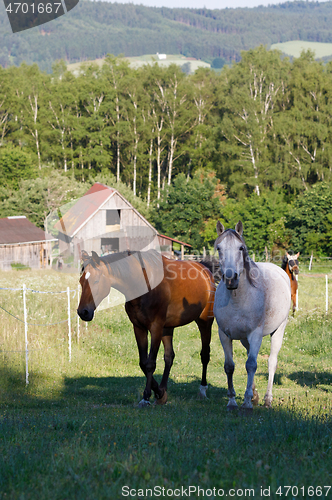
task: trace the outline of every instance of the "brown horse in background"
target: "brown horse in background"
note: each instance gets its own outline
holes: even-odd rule
[[[299,275],[299,265],[298,258],[300,254],[299,252],[295,255],[291,255],[287,253],[286,254],[283,259],[281,267],[288,275],[290,279],[291,287],[291,297],[293,304],[293,315],[296,309],[296,294],[298,287],[298,283],[294,275]]]
[[[206,397],[207,384],[206,377],[207,368],[210,358],[210,346],[215,288],[213,276],[205,266],[197,262],[170,260],[152,250],[145,252],[123,252],[100,257],[94,251],[90,257],[86,252],[82,252],[83,266],[80,281],[82,292],[77,312],[83,321],[92,321],[97,306],[109,294],[112,286],[126,297],[125,310],[133,326],[139,353],[139,364],[146,377],[146,386],[139,407],[148,406],[152,390],[158,404],[165,404],[167,400],[167,383],[174,358],[173,341],[173,332],[175,328],[195,321],[200,331],[202,346],[201,352],[202,374],[200,389],[200,397]],[[153,376],[156,366],[156,360],[161,341],[164,346],[164,358],[165,366],[161,382],[159,385]],[[148,354],[148,331],[151,335],[150,351]],[[159,279],[154,279],[159,272]]]

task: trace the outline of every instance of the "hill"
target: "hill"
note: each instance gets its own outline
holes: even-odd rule
[[[167,54],[165,59],[161,59],[159,60],[156,54],[145,54],[147,55],[133,57],[129,57],[123,58],[128,61],[130,67],[136,69],[145,65],[159,63],[157,64],[161,66],[166,67],[172,64],[175,64],[181,67],[185,73],[193,73],[200,67],[210,68],[210,64],[200,60],[196,60],[195,58],[188,58],[184,56],[178,55],[171,55]],[[68,64],[67,69],[75,74],[79,74],[79,70],[82,65],[87,64],[84,62],[78,62],[76,63]],[[96,60],[90,61],[101,67],[105,58],[95,59]]]
[[[116,55],[123,54],[128,57],[159,53],[178,54],[203,60],[210,63],[216,58],[222,58],[229,62],[241,59],[241,51],[250,49],[262,44],[268,47],[272,44],[295,40],[332,43],[332,2],[290,2],[266,7],[226,9],[221,10],[152,8],[139,5],[101,2],[81,1],[78,6],[66,15],[42,26],[12,35],[3,2],[0,3],[0,64],[5,67],[13,64],[19,65],[23,60],[30,64],[36,62],[42,70],[51,71],[52,62],[63,57],[68,63],[104,57],[108,52]]]
[[[328,43],[312,42],[296,40],[282,43],[272,44],[271,47],[272,50],[279,50],[283,53],[289,56],[294,57],[299,57],[304,49],[305,51],[310,50],[315,54],[315,58],[319,59],[328,58],[332,58],[332,43]]]

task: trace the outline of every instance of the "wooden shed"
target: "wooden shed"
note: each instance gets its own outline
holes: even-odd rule
[[[39,269],[48,267],[50,263],[51,251],[51,242],[56,240],[32,223],[24,216],[13,216],[0,219],[0,266],[1,270],[12,270],[12,264],[19,264],[33,268]]]
[[[82,250],[89,252],[94,251],[101,255],[114,252],[120,252],[129,249],[134,250],[155,247],[156,243],[166,253],[172,254],[172,241],[178,241],[166,236],[159,235],[157,230],[115,189],[96,182],[62,217],[54,226],[58,231],[60,256],[74,255],[74,262],[78,262]]]

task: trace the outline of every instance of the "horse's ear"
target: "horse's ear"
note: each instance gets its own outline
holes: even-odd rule
[[[286,251],[286,255],[288,259],[290,258],[290,254],[287,252]]]
[[[225,230],[225,229],[223,225],[220,221],[218,221],[216,227],[217,233],[219,237]]]
[[[243,233],[243,225],[241,221],[240,221],[236,224],[235,230],[241,237]]]
[[[96,252],[92,251],[92,260],[97,264],[101,263],[100,262],[100,258]]]
[[[300,254],[300,253],[299,251],[296,255],[296,258],[298,258]]]
[[[84,262],[89,259],[89,257],[88,253],[84,250],[82,250],[81,254],[81,258],[83,261]]]

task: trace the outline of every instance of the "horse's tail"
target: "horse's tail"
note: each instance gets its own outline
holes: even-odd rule
[[[201,264],[208,269],[212,274],[214,278],[215,283],[218,284],[221,280],[221,275],[219,262],[216,258],[212,256],[209,256],[204,259],[199,261],[200,265]]]

